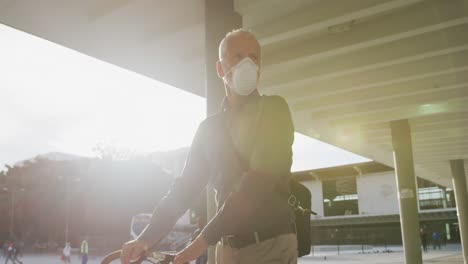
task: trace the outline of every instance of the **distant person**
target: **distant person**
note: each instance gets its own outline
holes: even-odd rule
[[[84,239],[81,244],[80,251],[81,256],[82,264],[87,264],[88,258],[89,248],[88,243],[86,239]]]
[[[65,247],[64,247],[62,252],[63,254],[63,259],[65,263],[70,263],[71,261],[70,257],[71,255],[71,247],[70,242],[66,242]]]
[[[13,242],[9,242],[7,250],[7,256],[5,260],[5,264],[6,264],[11,260],[12,263],[14,264],[18,263],[21,264],[23,263],[17,258],[17,251],[15,246]]]
[[[435,231],[432,233],[433,247],[434,251],[436,248],[441,249],[440,241],[439,239],[439,235],[437,231]]]
[[[9,241],[5,244],[7,244],[6,249],[6,255],[5,264],[7,264],[11,259],[11,262],[15,263],[14,258],[14,247],[12,242]]]
[[[423,251],[426,252],[427,252],[428,248],[427,250],[428,235],[426,230],[424,229],[426,228],[421,228],[420,231],[421,242],[423,247]]]

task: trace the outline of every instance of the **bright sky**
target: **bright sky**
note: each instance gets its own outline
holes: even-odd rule
[[[198,125],[205,116],[205,99],[158,81],[96,59],[56,44],[0,24],[0,135],[0,171],[5,164],[9,164],[49,152],[61,152],[85,156],[96,155],[92,150],[98,143],[113,145],[140,153],[169,150],[189,146]],[[296,133],[293,171],[368,161],[368,160],[340,149]]]

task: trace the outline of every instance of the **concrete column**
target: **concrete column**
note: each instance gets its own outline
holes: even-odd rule
[[[392,138],[392,142],[394,150],[394,161],[397,180],[398,195],[399,201],[400,217],[402,236],[406,264],[422,264],[421,245],[419,230],[419,223],[416,180],[414,167],[412,147],[411,134],[410,128],[408,120],[399,120],[390,122]]]
[[[461,242],[462,242],[462,248],[464,259],[464,263],[468,264],[468,197],[467,184],[465,172],[464,167],[464,160],[451,160],[450,165],[452,173],[452,179],[454,188],[459,226]]]
[[[242,25],[242,20],[241,16],[234,12],[234,0],[205,0],[205,47],[206,69],[206,86],[207,114],[208,116],[220,111],[222,100],[225,96],[224,85],[221,79],[217,76],[216,67],[216,63],[218,60],[218,47],[220,42],[228,32],[241,27]],[[207,220],[211,219],[216,214],[216,208],[214,196],[214,191],[212,187],[207,187]],[[215,264],[215,256],[214,247],[210,247],[208,254],[208,264]]]

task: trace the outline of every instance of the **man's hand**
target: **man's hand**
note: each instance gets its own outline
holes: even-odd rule
[[[208,245],[206,241],[203,236],[204,235],[200,235],[188,246],[180,252],[177,255],[173,263],[176,264],[183,264],[190,261],[195,260],[200,256],[208,249]]]
[[[148,249],[148,246],[146,242],[141,240],[133,240],[126,243],[122,245],[121,262],[123,264],[129,264],[131,260],[135,260],[137,259],[144,254],[146,254]]]

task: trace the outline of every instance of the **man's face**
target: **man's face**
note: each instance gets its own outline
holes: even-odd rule
[[[261,57],[261,50],[258,42],[251,35],[244,33],[240,32],[233,36],[228,40],[226,53],[221,61],[222,67],[222,74],[220,74],[220,77],[224,77],[227,71],[227,78],[231,78],[231,68],[240,62],[244,58],[248,57],[254,62],[258,65],[258,78],[260,77]]]

